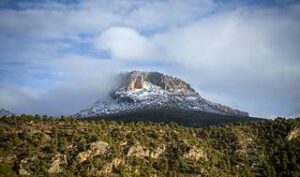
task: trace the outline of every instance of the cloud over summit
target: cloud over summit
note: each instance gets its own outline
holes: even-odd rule
[[[166,72],[185,79],[205,97],[226,104],[248,111],[253,115],[266,116],[284,116],[299,115],[300,61],[300,22],[300,4],[292,1],[285,4],[257,4],[248,2],[240,3],[233,1],[226,2],[206,0],[196,1],[83,1],[68,4],[57,2],[33,3],[26,2],[17,4],[18,9],[10,8],[9,4],[0,9],[0,76],[0,106],[19,112],[40,113],[69,114],[81,107],[98,99],[109,89],[110,77],[115,73],[132,69],[156,70]],[[64,110],[62,105],[69,105]],[[17,98],[22,101],[16,102]]]

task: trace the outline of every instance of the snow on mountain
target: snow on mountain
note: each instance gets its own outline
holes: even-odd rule
[[[0,108],[0,117],[3,116],[11,116],[15,114],[7,110],[2,108],[1,110]]]
[[[93,104],[80,111],[73,116],[82,118],[102,116],[108,116],[116,114],[129,113],[149,109],[173,108],[174,109],[188,111],[199,111],[234,116],[248,116],[248,113],[223,105],[209,101],[203,98],[187,83],[177,78],[156,72],[151,72],[133,71],[121,76],[122,80],[120,88],[112,92],[107,96],[99,100]]]

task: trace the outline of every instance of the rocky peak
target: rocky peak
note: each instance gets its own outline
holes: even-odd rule
[[[2,108],[1,110],[0,108],[0,116],[11,116],[15,114],[7,110]]]
[[[157,72],[150,72],[136,71],[132,71],[127,74],[126,81],[127,79],[126,86],[127,90],[141,89],[147,86],[147,84],[151,84],[159,87],[170,92],[178,92],[187,91],[195,93],[195,90],[191,88],[191,86],[187,83],[177,78],[167,75]]]
[[[140,89],[145,87],[146,85],[146,80],[147,76],[146,73],[137,71],[132,71],[134,72],[130,72],[128,78],[127,89],[129,90]]]
[[[158,114],[163,108],[165,111],[174,110],[180,110],[184,112],[207,112],[216,114],[240,116],[248,116],[247,112],[240,111],[227,106],[211,102],[203,98],[187,83],[177,78],[157,72],[132,71],[124,74],[120,74],[118,78],[119,80],[117,88],[113,89],[108,95],[74,115],[76,117],[88,117],[107,116],[127,114],[130,113],[145,112],[145,110],[158,111]]]

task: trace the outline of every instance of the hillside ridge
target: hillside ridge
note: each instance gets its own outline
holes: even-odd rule
[[[10,177],[21,176],[123,176],[241,176],[249,177],[258,176],[299,176],[300,172],[299,164],[300,160],[300,118],[292,119],[279,118],[272,120],[253,121],[220,126],[214,126],[207,128],[199,128],[183,127],[173,123],[127,122],[117,121],[89,121],[64,117],[57,119],[53,119],[42,116],[20,115],[22,116],[0,117],[0,176]]]

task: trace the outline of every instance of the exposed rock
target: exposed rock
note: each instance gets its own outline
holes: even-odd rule
[[[62,172],[62,168],[60,166],[60,162],[61,164],[60,159],[55,159],[51,164],[49,170],[48,168],[48,173],[53,174],[54,173],[58,173]]]
[[[91,151],[89,149],[88,151],[80,152],[77,156],[77,162],[80,163],[81,163],[87,160],[91,155]]]
[[[151,151],[148,149],[138,144],[131,146],[128,151],[127,154],[127,156],[134,156],[142,158],[147,157],[149,157],[155,159],[159,158],[161,154],[165,152],[165,148],[166,149],[164,145],[157,148],[152,151]]]
[[[45,133],[43,135],[43,141],[48,142],[49,140],[50,142],[52,138],[50,137],[52,136],[50,136]]]
[[[127,141],[123,141],[119,143],[120,146],[124,146],[127,145]]]
[[[287,137],[288,140],[291,141],[299,137],[300,133],[300,128],[296,127],[297,128],[292,129],[289,133]]]
[[[71,149],[75,147],[77,147],[72,144],[71,144],[67,146],[67,149]]]
[[[140,170],[137,168],[135,168],[133,172],[135,176],[140,176]]]
[[[118,169],[119,165],[122,163],[124,163],[124,160],[117,158],[116,158],[112,160],[113,161],[103,166],[103,168],[98,172],[96,172],[96,176],[99,176],[111,174],[113,171],[113,169]]]
[[[245,156],[245,158],[250,158],[248,157],[253,156],[253,150],[255,146],[255,142],[250,134],[246,133],[249,131],[244,131],[244,130],[239,128],[234,130],[234,134],[236,135],[237,139],[237,145],[236,152],[240,154],[241,155]]]
[[[19,170],[19,175],[24,176],[28,176],[31,174],[29,172],[22,168],[20,169]]]
[[[9,163],[13,163],[16,159],[17,161],[17,156],[15,155],[6,154],[1,156],[0,157],[0,163],[2,162]]]
[[[150,153],[150,157],[154,159],[156,159],[160,157],[165,151],[166,149],[165,145],[158,147],[153,151]]]
[[[19,175],[24,176],[28,176],[31,174],[25,169],[24,165],[25,166],[28,161],[26,160],[28,159],[24,159],[20,161],[18,173],[19,173]]]
[[[51,174],[60,173],[64,170],[63,169],[60,165],[67,162],[66,157],[66,155],[63,155],[60,154],[56,155],[54,159],[51,163],[49,170],[48,168],[48,173]]]
[[[192,160],[196,160],[197,161],[202,160],[207,161],[208,159],[206,152],[203,150],[194,146],[191,148],[190,149],[190,150],[183,155],[184,158]]]
[[[238,146],[236,152],[242,154],[247,155],[251,154],[253,145],[253,139],[250,137],[246,138],[242,140],[239,140],[238,142]]]
[[[91,152],[92,150],[92,155],[95,156],[103,154],[107,151],[108,145],[109,147],[108,143],[107,143],[103,141],[99,141],[92,143],[90,146]]]
[[[143,76],[139,76],[131,78],[131,81],[130,79],[127,87],[128,91],[129,90],[139,89],[144,88],[145,85],[144,78]]]
[[[142,157],[149,157],[150,155],[150,151],[141,146],[142,145],[136,144],[138,145],[131,146],[128,151],[127,154],[127,156],[131,156]]]
[[[176,92],[187,91],[195,93],[194,89],[192,89],[190,85],[183,81],[179,79],[160,73],[156,72],[147,72],[137,71],[133,71],[128,73],[128,80],[127,89],[129,90],[140,89],[145,87],[146,83],[147,82],[160,87],[165,90],[172,92]]]
[[[156,174],[151,174],[150,177],[158,177],[158,175]]]
[[[100,155],[105,154],[108,149],[109,146],[108,143],[102,141],[99,141],[95,142],[91,144],[89,149],[87,151],[81,152],[77,155],[77,162],[80,163],[84,162],[85,161],[89,158],[93,158],[92,157]]]

